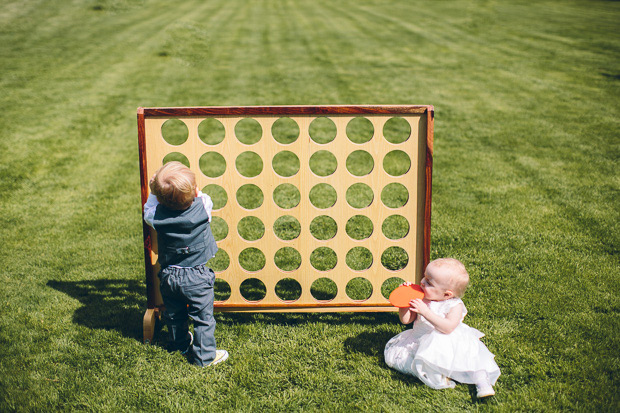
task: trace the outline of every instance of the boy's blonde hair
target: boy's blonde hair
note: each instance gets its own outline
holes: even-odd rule
[[[459,260],[452,258],[439,258],[429,263],[426,269],[437,269],[447,276],[447,280],[450,287],[455,296],[459,298],[462,297],[469,283],[469,275],[464,265]]]
[[[196,180],[194,172],[180,162],[174,161],[165,164],[157,170],[152,181],[151,190],[156,196],[159,202],[170,209],[181,210],[188,208],[192,204],[196,194]]]

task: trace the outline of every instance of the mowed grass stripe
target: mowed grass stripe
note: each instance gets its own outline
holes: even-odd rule
[[[125,78],[136,78],[140,70],[141,61],[117,57],[115,51],[106,56],[114,56],[117,62],[98,61],[96,66],[101,67],[102,76],[87,88],[71,88],[64,93],[80,92],[83,105],[91,106],[80,111],[70,110],[77,100],[59,93],[66,101],[62,123],[44,122],[45,133],[27,133],[19,145],[11,146],[16,154],[32,154],[28,161],[13,155],[10,164],[22,167],[21,174],[30,176],[28,185],[19,196],[32,197],[34,188],[40,202],[32,205],[21,204],[7,210],[9,216],[40,215],[37,221],[28,220],[21,223],[22,231],[34,238],[39,238],[40,242],[17,248],[21,241],[7,236],[7,252],[12,250],[11,246],[25,257],[33,253],[33,249],[65,237],[68,230],[81,235],[80,228],[85,225],[83,221],[99,209],[93,207],[104,203],[108,209],[94,215],[89,221],[111,222],[105,217],[114,211],[109,210],[110,198],[97,202],[100,196],[109,193],[111,189],[118,189],[118,176],[126,176],[133,185],[125,186],[122,199],[136,199],[135,204],[129,203],[131,213],[117,228],[128,228],[125,222],[140,224],[134,219],[139,217],[139,202],[134,189],[137,175],[127,174],[128,166],[130,171],[134,170],[131,152],[135,151],[135,133],[126,134],[134,128],[135,120],[126,117],[129,111],[135,113],[135,103],[121,109],[113,103],[128,98],[121,91],[128,86],[124,84]],[[74,244],[63,243],[63,249],[75,259],[84,254],[72,255],[73,249],[82,247],[86,254],[83,260],[88,261],[90,248],[85,250],[83,244],[88,238],[77,237]],[[62,116],[63,105],[49,105],[49,112],[38,112],[43,118],[53,119]],[[114,225],[100,227],[98,232],[113,235]],[[131,38],[135,31],[143,29],[132,25],[125,35]],[[58,254],[49,254],[51,261],[61,261],[67,257],[58,258]],[[79,68],[80,64],[70,64],[69,75]],[[63,131],[68,125],[74,125],[72,132]],[[118,85],[117,90],[112,90],[106,85]],[[119,129],[119,119],[127,119]],[[118,141],[118,145],[109,146],[111,141]],[[65,191],[69,188],[74,188],[76,192]],[[34,152],[25,149],[37,147]],[[128,215],[118,212],[120,217]],[[40,83],[49,81],[41,78]],[[49,263],[44,261],[49,270]],[[9,151],[7,158],[12,157]],[[111,147],[117,148],[110,152]],[[92,233],[86,235],[92,237]]]
[[[364,83],[362,78],[353,79],[350,75],[349,69],[343,60],[344,56],[355,54],[355,51],[342,35],[338,28],[340,17],[335,15],[327,15],[323,13],[324,8],[321,4],[317,4],[310,10],[306,12],[298,11],[297,16],[307,50],[315,66],[320,63],[314,76],[327,94],[325,98],[340,104],[345,103],[354,103],[356,92],[356,83]]]
[[[452,12],[448,12],[448,16],[461,12],[458,19],[442,28],[441,33],[452,32],[453,36],[448,39],[447,44],[454,46],[443,50],[441,37],[432,39],[439,49],[426,51],[438,59],[459,56],[459,63],[465,58],[473,65],[477,65],[477,72],[484,76],[488,76],[488,68],[500,69],[494,73],[503,75],[498,79],[497,85],[503,89],[526,97],[526,90],[515,88],[515,83],[533,86],[540,85],[540,68],[533,57],[542,55],[555,56],[559,49],[556,41],[546,46],[538,40],[534,46],[528,43],[526,48],[523,47],[524,36],[514,36],[515,31],[514,14],[513,10],[493,13],[493,17],[500,20],[490,26],[496,30],[491,31],[487,24],[479,28],[467,20],[476,20],[475,14],[471,16],[464,12],[453,7]],[[422,30],[417,25],[423,24],[426,18],[431,23],[446,18],[446,16],[425,16],[424,9],[410,17],[413,22],[396,17],[406,14],[379,12],[373,9],[363,8],[366,13],[374,17],[380,17],[386,22],[370,31],[380,33],[381,27],[390,27],[394,23],[408,32],[419,34]],[[542,16],[534,26],[535,30],[528,27],[527,33],[533,37],[542,30],[549,30],[549,26],[544,24],[547,16]],[[477,47],[463,48],[458,46],[457,39],[466,40]],[[579,51],[585,58],[593,52],[589,49]],[[536,63],[535,72],[531,69],[525,72],[521,69]],[[510,11],[511,24],[501,24],[501,19],[505,21]],[[425,54],[423,50],[411,50],[411,55]],[[570,39],[571,43],[578,41],[573,37],[561,37],[560,40]],[[435,66],[440,71],[443,61],[437,60]],[[561,90],[565,90],[566,82],[562,79]],[[511,70],[507,70],[506,63],[510,66],[519,65]],[[531,20],[524,18],[516,21],[527,22]],[[487,56],[485,60],[477,59],[481,55]],[[582,32],[574,31],[571,35],[578,35]],[[572,65],[580,59],[567,62]],[[489,39],[481,44],[480,39]],[[460,71],[472,75],[468,70]],[[372,24],[372,20],[368,19],[368,24]],[[594,24],[589,21],[583,24]],[[529,77],[527,73],[535,73]],[[516,12],[524,13],[523,9]],[[539,37],[545,36],[542,32]]]
[[[153,44],[136,45],[136,51],[126,48],[125,55],[117,56],[116,42],[109,40],[106,44],[111,44],[110,49],[93,49],[86,53],[80,54],[80,60],[76,62],[69,62],[64,66],[58,66],[59,76],[53,70],[48,76],[41,76],[36,82],[30,86],[28,90],[36,90],[48,84],[53,85],[53,96],[63,100],[64,104],[47,102],[43,110],[38,109],[37,114],[50,120],[50,122],[42,125],[46,129],[30,131],[23,136],[28,138],[17,141],[30,144],[35,139],[44,141],[52,137],[58,139],[59,131],[49,126],[57,126],[53,123],[58,117],[62,117],[62,125],[58,124],[58,128],[65,127],[67,123],[80,123],[79,117],[91,116],[95,113],[102,117],[101,108],[117,116],[126,117],[122,112],[124,108],[116,108],[112,105],[105,105],[106,95],[113,95],[117,97],[140,76],[142,61],[138,59],[127,58],[141,49],[145,50],[147,55],[153,53]],[[145,33],[144,29],[150,25],[155,27],[154,34],[159,32],[158,25],[147,22],[143,23],[144,27],[131,24],[127,30],[118,34],[118,40],[135,38],[137,33]],[[89,139],[96,138],[97,134],[88,134],[75,140],[74,145],[79,146]],[[90,76],[86,79],[76,74],[85,69]],[[155,13],[157,20],[164,21],[169,21],[171,17],[163,18]],[[64,144],[70,144],[73,140],[63,137]],[[80,93],[81,99],[77,100],[71,96]],[[74,84],[70,79],[81,79],[80,83]],[[58,78],[67,79],[67,82],[58,83]],[[80,105],[80,111],[75,110],[76,103]],[[109,88],[111,84],[116,85],[114,90]],[[87,116],[89,106],[93,111]],[[67,121],[67,116],[76,119]],[[131,103],[130,110],[136,110]],[[102,37],[98,32],[96,38]],[[70,149],[65,153],[73,153]],[[115,61],[110,61],[111,56]]]
[[[175,86],[180,91],[172,103],[177,105],[181,102],[196,102],[200,105],[226,104],[233,105],[256,104],[255,97],[247,101],[240,101],[240,95],[251,95],[259,91],[263,83],[252,74],[261,71],[264,65],[260,57],[260,37],[257,31],[262,17],[260,10],[253,10],[251,3],[240,7],[237,3],[223,2],[218,5],[224,11],[221,16],[214,20],[214,25],[198,26],[207,31],[208,53],[202,60],[191,65],[184,69],[169,65],[166,77],[175,79]],[[196,84],[204,86],[197,89],[190,86]],[[190,54],[194,51],[190,48],[186,51]],[[187,89],[191,90],[188,96]],[[178,76],[185,73],[185,76]]]

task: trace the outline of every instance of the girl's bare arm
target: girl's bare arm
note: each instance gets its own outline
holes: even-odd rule
[[[458,325],[461,322],[463,314],[463,305],[459,304],[452,308],[444,318],[432,312],[428,306],[420,298],[415,300],[412,300],[411,311],[422,315],[428,321],[439,331],[445,334],[451,333]]]
[[[401,323],[405,324],[406,325],[412,323],[417,317],[417,313],[411,311],[411,307],[407,307],[405,308],[399,308],[399,316]]]

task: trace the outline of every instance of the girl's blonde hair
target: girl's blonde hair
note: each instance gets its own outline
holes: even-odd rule
[[[469,282],[469,275],[464,265],[459,260],[452,258],[439,258],[429,263],[426,269],[434,269],[432,268],[441,269],[447,275],[450,288],[455,296],[459,298],[463,296]]]
[[[174,161],[165,164],[156,171],[151,188],[152,192],[156,195],[159,202],[170,209],[179,210],[188,208],[192,204],[196,194],[196,180],[194,172],[180,162]]]

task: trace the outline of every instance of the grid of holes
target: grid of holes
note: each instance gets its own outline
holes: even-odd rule
[[[249,148],[234,160],[234,167],[243,177],[250,178],[260,175],[264,171],[263,159],[250,148],[264,136],[260,124],[252,118],[245,118],[235,124],[234,136]],[[290,177],[298,173],[301,166],[297,154],[283,149],[272,158],[273,171],[279,176]],[[354,176],[366,176],[375,168],[373,156],[361,149],[349,153],[346,162],[346,170]],[[399,144],[408,140],[411,134],[411,126],[404,118],[392,117],[385,123],[382,136],[390,143]],[[298,123],[287,117],[281,117],[273,123],[271,134],[276,141],[285,145],[296,141],[300,133]],[[411,161],[407,153],[396,148],[385,155],[382,167],[391,176],[405,175],[411,169]],[[319,144],[330,143],[336,136],[336,125],[328,117],[318,117],[311,122],[308,132],[311,139]],[[316,176],[323,177],[332,175],[338,167],[335,156],[328,150],[318,150],[310,158],[309,167]],[[172,146],[181,145],[190,137],[187,125],[179,119],[168,119],[161,127],[162,138]],[[375,136],[372,123],[363,117],[356,117],[347,123],[346,136],[354,143],[366,143]],[[207,145],[219,145],[226,136],[224,126],[217,119],[207,118],[198,125],[198,136]],[[205,176],[213,178],[223,175],[229,166],[221,153],[209,151],[201,156],[199,168]],[[240,220],[237,226],[237,234],[247,241],[257,241],[263,237],[265,230],[263,222],[258,217],[248,216]],[[251,183],[240,187],[235,197],[240,206],[249,211],[262,205],[264,195],[260,188]],[[373,203],[374,193],[366,184],[357,183],[348,187],[346,201],[352,207],[362,209]],[[368,238],[374,230],[372,222],[364,215],[359,214],[348,219],[345,231],[351,239],[360,240]],[[380,199],[388,208],[401,208],[407,203],[408,191],[402,184],[392,183],[383,188]],[[328,240],[334,237],[338,229],[335,221],[326,214],[313,219],[308,229],[316,240]],[[299,191],[293,184],[284,183],[275,188],[273,196],[274,202],[283,209],[295,208],[301,198]],[[329,209],[336,202],[334,189],[329,184],[318,183],[309,192],[310,201],[316,208]],[[403,238],[409,231],[409,223],[402,215],[394,214],[386,218],[381,226],[382,233],[389,239]],[[302,226],[293,216],[283,215],[275,221],[273,229],[278,238],[285,241],[298,237]],[[277,267],[283,271],[295,271],[303,259],[294,247],[283,247],[278,250],[273,258]],[[364,247],[352,247],[345,258],[348,268],[362,272],[368,269],[373,259],[371,251]],[[381,256],[381,263],[387,270],[398,271],[406,267],[408,259],[406,251],[400,247],[388,247]],[[311,265],[318,271],[330,271],[338,258],[331,248],[323,246],[315,249],[309,257]],[[260,249],[252,247],[242,250],[238,257],[241,267],[250,272],[258,272],[264,267],[265,257]],[[372,295],[372,285],[364,277],[354,277],[346,286],[346,296],[357,301],[364,301]],[[295,302],[301,295],[301,285],[294,278],[282,278],[275,286],[275,293],[283,301]],[[313,281],[310,291],[317,301],[331,301],[337,294],[336,284],[326,276]],[[266,295],[265,284],[257,278],[248,278],[240,284],[240,292],[244,299],[254,302],[261,301]],[[222,209],[229,201],[227,192],[218,185],[207,185],[202,189],[214,199],[214,210]],[[221,241],[229,235],[228,223],[215,215],[211,226],[217,241]],[[208,263],[217,273],[227,269],[230,258],[225,250],[221,249],[217,256]],[[230,285],[219,277],[216,281],[216,301],[226,301],[230,296]],[[391,277],[382,283],[381,292],[386,299],[393,289],[403,281],[401,277]],[[190,166],[187,158],[182,153],[172,152],[164,157],[163,163],[175,160]]]

